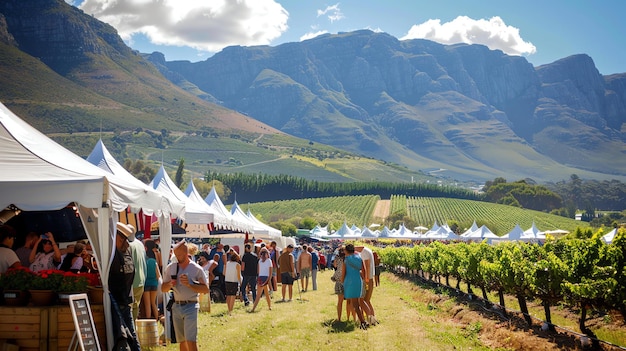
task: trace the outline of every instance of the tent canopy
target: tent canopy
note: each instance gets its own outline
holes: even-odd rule
[[[25,211],[44,211],[57,210],[72,202],[76,203],[80,213],[80,217],[92,247],[102,278],[103,287],[108,291],[108,273],[114,250],[116,217],[111,211],[122,212],[129,207],[156,214],[163,223],[169,223],[169,215],[174,212],[172,204],[162,198],[155,202],[155,197],[130,182],[94,165],[61,146],[19,118],[0,102],[0,166],[2,170],[0,174],[0,206],[4,208],[12,204]],[[107,326],[111,326],[109,295],[105,293],[105,318]],[[169,232],[163,233],[161,239],[163,245],[170,245],[171,226]],[[111,328],[107,327],[107,338],[109,343],[113,344]]]

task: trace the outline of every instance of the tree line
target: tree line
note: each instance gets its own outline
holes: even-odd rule
[[[231,193],[229,197],[222,200],[226,203],[236,201],[240,203],[251,202],[257,202],[340,196],[375,195],[388,199],[393,195],[419,196],[430,197],[444,197],[475,200],[482,200],[483,196],[470,190],[456,187],[442,186],[434,184],[414,183],[370,182],[322,182],[284,174],[279,175],[232,173],[223,173],[208,171],[205,175],[205,181],[209,183],[215,180],[222,182],[230,188]]]

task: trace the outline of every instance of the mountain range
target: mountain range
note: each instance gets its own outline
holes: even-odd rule
[[[572,174],[595,179],[626,179],[626,74],[601,76],[590,57],[582,53],[534,68],[524,57],[513,56],[479,45],[443,45],[427,40],[400,40],[387,34],[365,30],[321,36],[309,40],[276,46],[228,47],[203,62],[169,61],[160,53],[142,54],[127,47],[112,27],[59,0],[3,0],[0,5],[0,101],[45,133],[77,133],[105,128],[115,133],[143,129],[179,131],[188,135],[195,130],[233,130],[254,135],[291,135],[315,143],[326,144],[356,154],[403,166],[408,169],[463,180],[486,180],[501,176],[512,180],[526,178],[542,181],[566,180]]]

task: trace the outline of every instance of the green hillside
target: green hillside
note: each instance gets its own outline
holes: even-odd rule
[[[100,137],[108,149],[121,164],[126,158],[141,160],[155,168],[163,164],[168,172],[174,174],[181,158],[185,159],[185,168],[188,172],[185,178],[187,182],[192,177],[203,177],[207,171],[226,173],[268,174],[272,175],[287,174],[312,180],[327,182],[376,181],[405,182],[437,182],[436,178],[420,172],[412,171],[404,167],[378,160],[367,158],[332,147],[280,134],[258,134],[241,132],[235,133],[209,129],[188,133],[169,131],[164,136],[158,131],[144,130],[140,128],[132,132],[128,131],[119,134],[110,132],[60,133],[49,135],[56,141],[83,157],[88,156]],[[450,182],[440,179],[445,185]]]
[[[393,196],[391,200],[391,212],[404,210],[413,222],[421,226],[431,227],[436,220],[438,224],[457,222],[461,231],[470,227],[475,220],[479,227],[484,224],[497,235],[503,235],[511,231],[518,223],[524,231],[531,227],[533,222],[541,231],[560,229],[573,231],[578,227],[589,227],[589,223],[536,211],[492,203],[468,200],[445,198],[419,197]],[[353,223],[360,228],[371,223],[375,205],[372,205],[372,199],[378,200],[378,196],[346,196],[327,198],[265,202],[243,205],[244,210],[250,209],[253,214],[266,223],[270,223],[285,219],[298,219],[309,217],[324,225],[330,223],[332,229],[337,229],[345,221],[350,227]]]

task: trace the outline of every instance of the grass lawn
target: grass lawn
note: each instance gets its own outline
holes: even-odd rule
[[[310,284],[308,292],[298,294],[295,284],[292,302],[280,302],[280,285],[272,300],[272,310],[268,310],[266,302],[262,299],[254,313],[246,312],[250,309],[237,301],[232,316],[227,316],[225,303],[212,304],[210,312],[201,312],[199,318],[198,350],[220,349],[239,350],[256,350],[260,348],[310,350],[449,350],[454,346],[458,350],[488,350],[492,348],[482,344],[478,337],[481,328],[477,323],[468,328],[441,309],[435,308],[421,297],[422,293],[411,283],[387,273],[381,274],[381,285],[374,290],[372,301],[380,324],[361,331],[355,322],[336,322],[336,305],[337,297],[334,293],[334,283],[330,281],[331,270],[318,273],[318,291],[312,291]],[[178,350],[179,344],[171,344],[166,347],[159,347],[160,350]],[[432,294],[426,291],[424,296]]]
[[[261,300],[254,313],[248,313],[249,308],[237,301],[233,313],[228,317],[225,303],[212,304],[210,312],[201,312],[199,316],[198,350],[212,350],[216,348],[230,350],[256,350],[260,348],[279,350],[499,350],[582,350],[579,336],[571,333],[542,331],[539,323],[531,328],[527,327],[519,315],[505,320],[488,309],[455,296],[450,296],[447,289],[435,288],[386,272],[381,274],[381,285],[375,288],[372,301],[380,324],[361,331],[356,322],[336,322],[336,296],[330,278],[332,271],[318,272],[318,290],[298,293],[295,284],[292,302],[279,302],[281,298],[280,285],[272,300],[272,310],[268,310],[265,300]],[[179,350],[178,343],[155,349],[166,350]],[[600,350],[624,350],[603,343]],[[624,325],[617,326],[619,336],[624,336]],[[553,317],[560,314],[556,307]]]

